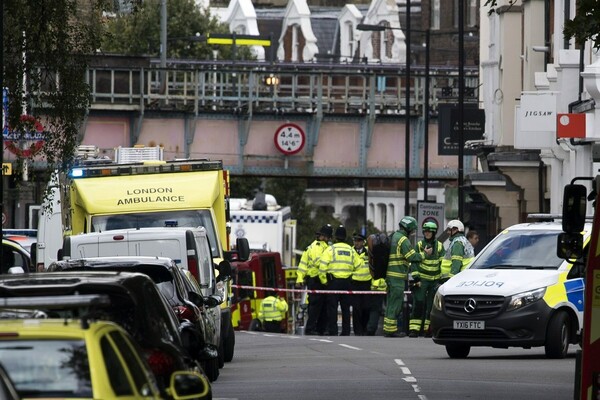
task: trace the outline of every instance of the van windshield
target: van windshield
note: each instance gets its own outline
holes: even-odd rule
[[[558,269],[564,260],[556,256],[556,249],[557,237],[560,231],[519,230],[517,231],[509,231],[499,234],[481,253],[469,268],[472,269]]]
[[[100,215],[92,217],[92,232],[98,232],[119,229],[155,227],[205,227],[211,248],[211,254],[214,259],[220,257],[220,251],[213,222],[212,216],[209,210],[174,210],[172,211],[148,212],[142,212],[114,215]]]

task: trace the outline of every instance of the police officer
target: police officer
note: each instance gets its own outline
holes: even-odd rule
[[[464,224],[459,220],[450,220],[447,226],[447,230],[449,233],[449,238],[450,242],[441,265],[441,282],[444,282],[464,269],[471,262],[474,257],[474,249],[472,245],[464,235]]]
[[[321,227],[314,242],[309,245],[302,255],[298,267],[297,274],[296,287],[299,288],[303,287],[305,283],[309,290],[322,290],[326,288],[319,279],[319,260],[323,251],[329,247],[328,241],[331,239],[333,232],[332,226],[328,224]],[[305,334],[310,335],[321,335],[325,333],[327,323],[325,301],[325,295],[321,293],[310,293],[308,304],[308,318],[305,330]]]
[[[416,252],[424,252],[425,248],[432,248],[432,253],[428,255],[419,263],[415,263],[411,264],[411,273],[412,283],[411,288],[413,303],[412,311],[409,322],[409,337],[418,337],[422,329],[426,337],[429,337],[430,314],[434,296],[438,286],[438,282],[441,275],[441,263],[444,256],[444,248],[442,243],[435,238],[438,228],[437,224],[432,221],[426,221],[422,226],[422,230],[424,238],[417,243],[416,248]]]
[[[356,233],[353,235],[354,249],[361,260],[361,266],[353,272],[351,282],[351,289],[354,291],[370,291],[372,278],[370,273],[367,248],[365,246],[365,236]],[[366,334],[369,317],[370,301],[368,294],[358,294],[354,293],[351,295],[352,313],[352,325],[355,336],[361,336]]]
[[[322,283],[326,285],[328,290],[343,291],[349,291],[351,288],[351,277],[355,270],[361,267],[362,263],[362,259],[350,245],[345,242],[347,236],[346,227],[340,226],[335,230],[334,237],[334,243],[324,251],[321,257],[320,264],[319,277]],[[337,317],[338,304],[340,305],[342,316],[342,327],[341,336],[350,336],[350,294],[326,294],[326,303],[329,335],[336,336],[338,332]]]
[[[288,304],[284,299],[277,296],[275,292],[269,292],[267,297],[264,298],[259,309],[258,318],[261,322],[263,329],[268,332],[281,333],[282,331],[281,323],[285,318],[288,308]]]
[[[383,328],[384,333],[384,337],[404,337],[406,333],[398,332],[398,317],[401,313],[409,267],[409,263],[414,262],[420,262],[424,259],[424,254],[417,252],[411,244],[408,236],[417,229],[417,222],[414,217],[404,216],[399,223],[399,229],[392,236],[389,261],[386,275],[387,293],[387,302]],[[424,249],[425,254],[431,254],[432,249]]]

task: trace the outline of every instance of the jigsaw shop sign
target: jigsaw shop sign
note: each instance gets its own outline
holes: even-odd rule
[[[418,223],[417,238],[422,239],[423,237],[423,233],[421,229],[422,225],[426,222],[435,222],[438,227],[437,236],[443,231],[445,227],[444,223],[445,209],[445,204],[443,203],[423,202],[421,201],[417,203],[417,219]]]

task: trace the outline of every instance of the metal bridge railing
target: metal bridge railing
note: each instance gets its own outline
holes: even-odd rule
[[[396,66],[369,65],[351,66],[308,64],[272,64],[250,63],[243,64],[239,63],[200,63],[170,66],[162,69],[154,66],[144,67],[90,67],[86,79],[91,88],[92,109],[114,109],[180,111],[196,113],[206,112],[263,113],[281,112],[292,113],[355,114],[405,114],[405,84],[402,70]],[[446,67],[430,69],[430,111],[435,114],[440,103],[455,103],[458,96],[458,78],[456,69]],[[411,67],[414,72],[411,84],[411,114],[421,113],[424,101],[425,71],[418,67]],[[465,102],[476,102],[479,81],[476,69],[467,69],[465,76],[466,95]],[[275,81],[274,85],[266,84]]]

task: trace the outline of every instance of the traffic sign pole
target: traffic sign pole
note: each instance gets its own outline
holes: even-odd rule
[[[0,88],[2,88],[3,96],[2,102],[3,100],[2,125],[4,131],[4,125],[7,125],[6,121],[7,117],[4,110],[9,108],[4,104],[8,102],[8,96],[4,87],[4,76],[3,69],[0,73]],[[4,176],[0,176],[0,214],[4,216]],[[0,5],[0,43],[3,43],[3,33],[4,9],[3,5]],[[0,150],[0,165],[4,164],[3,163],[4,143],[4,136]],[[4,54],[3,49],[0,52],[0,66],[4,66]],[[3,253],[3,246],[0,246],[0,260],[4,260]],[[3,237],[3,224],[0,224],[0,237],[4,238]]]

